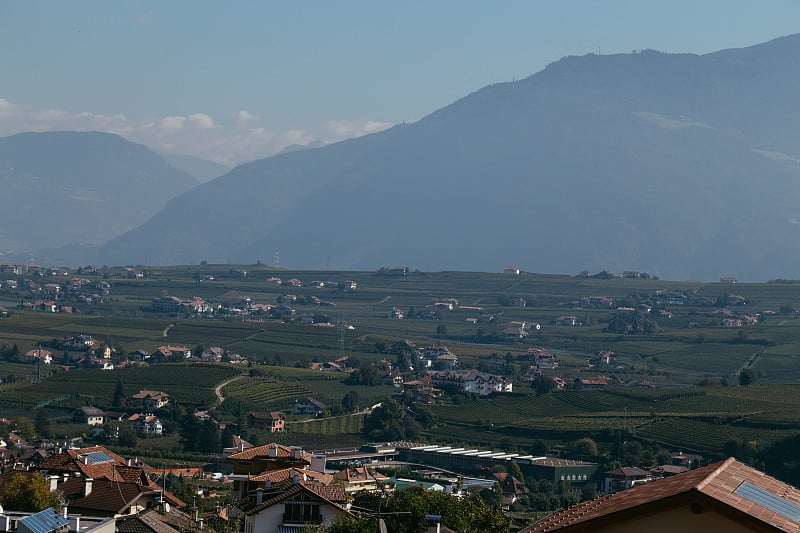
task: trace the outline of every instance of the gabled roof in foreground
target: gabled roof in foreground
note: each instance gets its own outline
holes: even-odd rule
[[[556,512],[524,529],[519,533],[541,533],[555,531],[589,531],[624,519],[635,512],[641,516],[651,509],[656,512],[685,496],[695,496],[713,506],[737,521],[759,524],[758,530],[775,531],[800,531],[800,490],[737,461],[733,457],[724,461],[618,492],[593,499]]]

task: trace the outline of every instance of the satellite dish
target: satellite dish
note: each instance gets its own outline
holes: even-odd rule
[[[0,505],[0,515],[3,515],[4,514],[4,510],[2,505]]]
[[[171,507],[169,503],[164,503],[164,511],[167,513],[171,512]]]

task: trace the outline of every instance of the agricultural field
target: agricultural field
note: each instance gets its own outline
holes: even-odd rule
[[[512,444],[522,450],[542,441],[551,443],[591,436],[603,447],[619,435],[714,456],[733,438],[768,444],[800,432],[800,283],[733,284],[527,274],[444,272],[389,276],[371,272],[289,271],[262,266],[196,265],[150,268],[143,279],[125,279],[117,268],[82,277],[108,283],[109,293],[100,304],[75,304],[75,313],[46,313],[12,308],[8,317],[0,318],[0,347],[5,355],[0,367],[0,416],[11,416],[40,408],[69,409],[83,405],[109,406],[118,381],[129,395],[145,388],[168,391],[186,410],[216,409],[223,422],[234,423],[235,414],[221,407],[213,389],[233,377],[240,377],[221,388],[225,400],[255,410],[275,410],[287,413],[287,434],[273,438],[307,446],[348,445],[362,441],[363,414],[304,421],[290,414],[295,400],[309,395],[336,409],[349,391],[357,392],[360,409],[379,403],[399,390],[391,385],[348,386],[345,373],[313,371],[311,365],[349,356],[363,366],[383,360],[394,365],[393,343],[407,339],[421,347],[441,342],[460,358],[460,366],[501,373],[514,381],[514,392],[489,398],[461,397],[429,406],[436,423],[422,433],[425,439],[491,447]],[[214,345],[247,358],[249,365],[167,363],[106,371],[76,368],[64,372],[62,361],[79,355],[54,348],[54,365],[23,364],[25,351],[51,346],[80,333],[114,348],[117,359],[135,350],[153,351],[161,345],[183,345],[193,350]],[[274,306],[290,297],[298,298],[293,317],[205,316],[155,312],[150,302],[163,296],[204,299],[214,309],[245,299]],[[539,395],[523,380],[530,367],[529,348],[542,348],[556,355],[560,366],[543,374],[572,383],[576,378],[605,376],[614,384],[606,390],[585,392],[570,389]],[[503,331],[514,320],[541,325],[523,338],[506,336]],[[304,314],[325,315],[332,325],[307,325],[297,319]],[[303,287],[290,287],[265,281],[271,277],[301,279]],[[743,369],[752,370],[756,383],[739,387],[738,376]],[[450,299],[459,301],[453,309],[432,311],[432,304]],[[600,363],[594,356],[601,351],[614,352],[614,362]],[[575,315],[577,326],[555,325],[556,318]],[[19,301],[27,297],[22,291],[2,295],[6,301]],[[402,320],[387,318],[393,307],[408,315]],[[338,282],[356,281],[357,289],[339,289]],[[489,360],[506,360],[504,368],[488,368]]]

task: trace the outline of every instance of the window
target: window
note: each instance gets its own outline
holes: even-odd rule
[[[284,504],[284,515],[283,519],[285,523],[321,523],[322,519],[320,509],[320,502],[300,499],[287,501]]]

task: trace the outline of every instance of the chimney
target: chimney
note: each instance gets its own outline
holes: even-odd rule
[[[269,448],[269,457],[274,458],[278,457],[277,456],[278,448],[277,450],[277,445],[271,445]]]
[[[430,514],[425,516],[425,519],[428,524],[427,533],[440,533],[441,523],[441,515],[436,515]]]
[[[93,479],[91,478],[85,478],[84,483],[83,497],[87,497],[92,491]]]
[[[64,519],[68,518],[68,506],[65,504],[63,504],[61,508],[61,513]]]
[[[256,489],[256,505],[260,505],[263,501],[263,489],[259,487],[259,488]]]
[[[294,485],[299,484],[300,480],[300,476],[298,471],[294,469],[293,474],[293,479],[292,481]]]
[[[50,485],[50,489],[49,487],[50,492],[55,492],[57,489],[58,479],[59,481],[59,476],[55,475],[51,476],[49,476]]]

